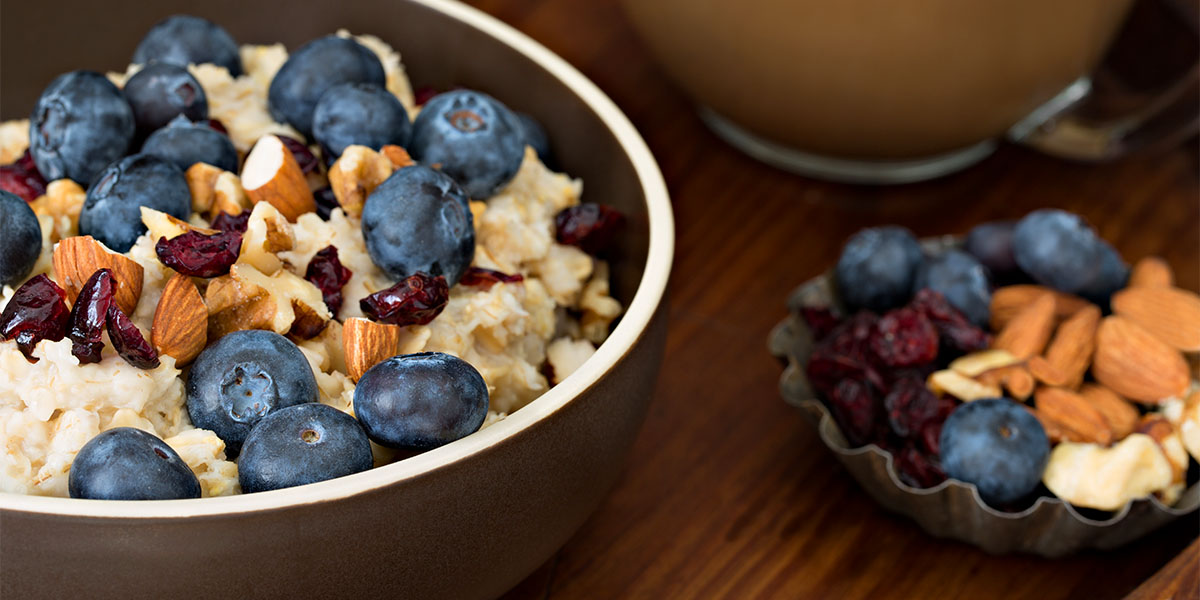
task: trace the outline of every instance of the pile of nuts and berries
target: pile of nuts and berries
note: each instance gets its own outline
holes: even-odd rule
[[[1078,508],[1115,512],[1129,502],[1152,495],[1170,506],[1197,476],[1200,453],[1200,384],[1196,383],[1200,333],[1200,295],[1174,286],[1172,269],[1160,258],[1146,257],[1131,267],[1077,215],[1050,209],[1035,211],[1019,221],[985,223],[972,230],[961,245],[929,253],[902,227],[863,229],[847,242],[833,275],[843,307],[807,306],[799,311],[816,341],[806,366],[807,378],[852,448],[872,444],[890,452],[898,479],[912,488],[930,488],[950,479],[974,484],[984,502],[999,510],[1021,510],[1041,496],[1054,496]]]
[[[140,43],[126,75],[76,71],[59,76],[43,91],[28,123],[28,148],[12,123],[0,127],[0,145],[13,161],[0,169],[0,415],[4,415],[0,490],[107,499],[168,499],[279,489],[356,473],[407,452],[431,449],[462,438],[524,405],[579,366],[605,338],[621,307],[609,294],[607,265],[601,258],[624,220],[612,207],[579,203],[580,184],[543,166],[549,150],[541,125],[488,95],[467,89],[425,94],[418,106],[394,52],[376,38],[330,34],[288,53],[280,46],[239,48],[224,29],[198,17],[174,16],[156,25]],[[111,389],[91,371],[52,387],[60,369],[85,369],[93,364],[108,369]],[[114,405],[122,394],[136,398],[136,406]]]

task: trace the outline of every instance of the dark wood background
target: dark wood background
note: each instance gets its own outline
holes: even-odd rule
[[[646,138],[666,177],[677,218],[678,242],[670,294],[670,329],[666,358],[651,411],[622,481],[597,512],[552,560],[505,598],[974,598],[1099,599],[1124,597],[1180,553],[1200,532],[1195,513],[1122,550],[1052,561],[1028,556],[994,557],[961,543],[932,539],[912,523],[884,512],[844,472],[797,412],[783,403],[776,388],[780,368],[765,348],[767,333],[784,314],[784,299],[792,288],[833,263],[845,238],[864,226],[899,222],[922,236],[964,232],[984,220],[1019,217],[1039,207],[1060,207],[1083,214],[1130,260],[1157,253],[1174,265],[1180,285],[1195,290],[1200,282],[1200,175],[1197,140],[1100,167],[1069,164],[1008,145],[974,168],[938,181],[901,187],[875,188],[822,183],[776,171],[741,155],[714,137],[697,119],[692,106],[652,63],[615,3],[580,0],[481,0],[472,3],[527,33],[579,68],[616,101]],[[1165,591],[1190,580],[1179,597],[1196,596],[1198,562],[1194,552],[1166,578]],[[1170,50],[1176,62],[1194,60],[1194,43]]]

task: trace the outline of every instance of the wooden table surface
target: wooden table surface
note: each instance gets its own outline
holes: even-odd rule
[[[1196,513],[1120,550],[1052,561],[1028,556],[994,557],[961,543],[930,538],[911,522],[884,512],[856,486],[797,412],[783,403],[776,387],[781,368],[766,350],[767,333],[784,314],[788,291],[832,265],[845,238],[862,227],[899,222],[922,236],[965,232],[972,224],[991,219],[1015,218],[1039,207],[1062,207],[1085,215],[1129,260],[1156,253],[1174,265],[1180,285],[1196,290],[1200,282],[1200,182],[1196,139],[1159,153],[1101,166],[1072,165],[1008,145],[970,170],[938,181],[901,187],[873,188],[820,183],[774,170],[734,151],[703,128],[690,103],[665,80],[613,2],[482,0],[473,3],[532,36],[580,69],[616,101],[642,133],[658,159],[673,198],[679,240],[670,290],[670,334],[654,402],[623,479],[595,514],[552,560],[506,596],[510,600],[540,598],[978,598],[1095,599],[1123,597],[1145,582],[1198,537]],[[1185,584],[1178,597],[1197,597],[1195,553],[1165,577]]]

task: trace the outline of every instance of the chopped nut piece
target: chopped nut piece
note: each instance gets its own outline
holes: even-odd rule
[[[1190,381],[1187,364],[1178,350],[1169,346],[1137,324],[1122,317],[1114,315],[1104,318],[1097,331],[1096,349],[1091,372],[1097,381],[1125,398],[1148,404],[1159,404],[1169,398],[1182,396],[1188,388]]]
[[[393,163],[389,158],[365,146],[351,145],[344,150],[341,156],[330,168],[328,176],[332,190],[340,205],[347,215],[356,217],[361,215],[363,206],[368,195],[393,172]]]
[[[1103,445],[1111,444],[1115,436],[1113,429],[1108,423],[1101,412],[1095,408],[1081,396],[1065,389],[1042,387],[1035,394],[1037,415],[1045,422],[1053,423],[1055,428],[1062,431],[1063,440],[1068,441],[1097,443]]]
[[[1055,299],[1053,294],[1043,293],[1038,296],[1028,305],[1019,312],[999,331],[993,343],[993,348],[1003,349],[1020,359],[1025,360],[1041,353],[1049,339],[1055,324]]]
[[[1007,351],[1000,349],[990,349],[967,354],[951,362],[948,368],[968,377],[975,377],[985,372],[1015,364],[1021,361]]]
[[[1085,384],[1080,391],[1080,395],[1094,408],[1100,412],[1113,430],[1116,441],[1122,439],[1134,431],[1138,424],[1139,414],[1135,406],[1107,388],[1097,384]]]
[[[1112,447],[1106,449],[1094,444],[1064,442],[1053,448],[1042,479],[1049,490],[1061,499],[1075,506],[1112,511],[1118,510],[1128,502],[1167,488],[1171,485],[1173,477],[1171,464],[1158,445],[1149,435],[1134,433]]]
[[[266,275],[273,275],[279,271],[284,263],[275,254],[293,249],[295,239],[292,227],[285,217],[270,203],[258,203],[252,210],[242,242],[241,251],[238,261],[249,264]]]

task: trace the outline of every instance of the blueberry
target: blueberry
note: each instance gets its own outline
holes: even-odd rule
[[[547,163],[551,161],[550,145],[548,135],[542,126],[535,118],[528,114],[520,112],[514,112],[522,127],[524,144],[533,148],[543,163]]]
[[[354,412],[372,440],[383,446],[421,450],[435,448],[462,438],[478,430],[486,417],[489,404],[487,385],[476,369],[467,362],[447,354],[431,352],[393,357],[374,366],[362,376],[354,393]]]
[[[277,410],[263,418],[253,427],[243,446],[238,462],[239,481],[243,492],[250,493],[292,487],[327,480],[368,470],[374,465],[370,442],[362,427],[355,418],[325,404],[307,403]]]
[[[525,130],[518,118],[502,103],[483,93],[469,90],[454,90],[436,96],[423,106],[414,123],[412,139],[408,149],[413,158],[427,165],[441,164],[441,170],[456,180],[471,198],[484,199],[491,196],[511,180],[519,168],[524,156]]]
[[[293,53],[275,75],[270,84],[268,92],[268,104],[271,115],[276,121],[289,123],[305,136],[311,138],[314,109],[322,96],[329,90],[339,84],[365,82],[384,86],[386,82],[384,70],[377,56],[368,49],[351,39],[330,35],[309,42]]]
[[[406,110],[397,98],[383,87],[373,83],[361,82],[341,84],[331,88],[322,96],[313,113],[313,135],[330,163],[338,158],[349,145],[359,145],[378,150],[385,145],[392,144],[404,147],[408,145],[412,127]]]
[[[369,254],[375,264],[396,281],[420,271],[433,275],[444,275],[451,286],[457,283],[472,261],[475,249],[475,234],[469,202],[457,184],[447,176],[429,167],[415,165],[397,170],[368,196],[362,212],[362,229]]]
[[[222,27],[203,18],[186,15],[175,15],[162,20],[151,28],[139,43],[133,55],[132,62],[143,65],[155,61],[185,67],[189,64],[211,63],[226,68],[233,77],[241,76],[243,70],[238,47],[231,35]]]
[[[41,94],[31,115],[29,136],[31,154],[38,170],[47,181],[69,178],[86,187],[103,168],[126,154],[134,137],[135,127],[132,110],[118,89],[104,75],[89,71],[74,71],[57,77]]]
[[[1108,295],[1123,284],[1129,269],[1111,246],[1098,237],[1092,228],[1078,215],[1055,209],[1044,209],[1030,213],[1017,224],[1013,237],[1014,253],[1018,265],[1037,282],[1068,293],[1083,295],[1096,302],[1106,303]]]
[[[921,247],[909,230],[896,226],[862,229],[848,240],[836,265],[835,276],[840,296],[851,311],[863,308],[878,312],[882,312],[903,305],[911,298],[916,271],[923,258]]]
[[[187,411],[195,427],[211,430],[226,443],[228,452],[236,454],[256,423],[275,410],[318,400],[318,389],[310,365],[296,345],[284,337],[271,331],[245,330],[228,334],[201,352],[193,364],[185,386]]]
[[[238,172],[238,156],[235,148],[228,136],[210,127],[206,122],[192,123],[182,116],[178,116],[165,127],[156,131],[149,136],[142,148],[143,153],[153,155],[173,163],[184,171],[196,163],[203,162],[217,167],[225,171]]]
[[[147,154],[134,154],[114,163],[99,174],[95,182],[88,189],[85,202],[79,216],[79,230],[81,235],[90,235],[116,252],[126,253],[147,229],[141,220],[140,207],[145,206],[187,221],[191,211],[191,195],[183,173],[175,164]]]
[[[208,106],[206,96],[200,84],[185,67],[164,63],[153,63],[145,67],[130,78],[122,89],[122,93],[133,111],[137,139],[142,140],[180,115],[191,121],[202,121],[208,119]]]
[[[1011,220],[984,223],[976,226],[966,236],[963,249],[985,266],[997,282],[1017,282],[1022,280],[1022,273],[1016,262],[1013,250],[1013,238],[1016,222]]]
[[[201,487],[195,474],[173,449],[155,435],[130,427],[118,427],[101,432],[85,444],[76,455],[70,468],[68,486],[70,497],[112,500],[153,500],[195,498],[201,497]]]
[[[1000,507],[1018,501],[1032,493],[1041,480],[1049,456],[1049,441],[1041,423],[1023,406],[1008,399],[981,399],[958,406],[946,420],[940,435],[940,450],[943,469],[949,477],[976,485],[983,500],[991,505]]]
[[[927,287],[941,293],[972,322],[981,327],[987,324],[990,315],[991,285],[988,272],[984,266],[971,255],[961,251],[952,249],[926,258],[918,268],[914,286],[914,293]]]
[[[0,287],[6,286],[17,287],[31,272],[40,254],[42,247],[42,236],[39,222],[34,212],[23,199],[9,192],[0,190],[0,264]]]

